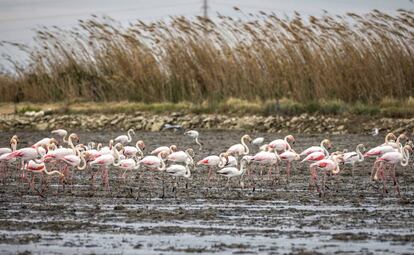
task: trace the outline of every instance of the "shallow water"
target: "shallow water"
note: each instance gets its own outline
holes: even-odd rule
[[[95,191],[90,190],[87,172],[75,172],[75,187],[57,193],[57,180],[50,180],[54,185],[47,191],[44,199],[12,180],[0,186],[0,254],[11,254],[26,252],[36,254],[69,254],[92,253],[127,254],[155,254],[212,253],[216,254],[241,253],[253,254],[262,253],[300,253],[306,251],[326,253],[339,253],[391,254],[414,253],[413,180],[413,166],[398,170],[403,199],[396,198],[391,183],[387,184],[390,192],[382,198],[379,192],[382,185],[368,182],[372,159],[357,166],[354,185],[347,169],[340,176],[337,192],[335,182],[328,181],[326,197],[320,198],[316,192],[307,190],[308,178],[306,166],[297,164],[290,183],[286,184],[283,169],[277,183],[255,174],[256,190],[252,189],[251,177],[245,177],[246,188],[241,189],[234,180],[229,189],[224,187],[226,180],[216,180],[207,185],[205,168],[197,168],[186,190],[184,183],[180,183],[176,194],[172,192],[172,180],[168,177],[165,182],[165,193],[162,199],[161,174],[143,172],[140,179],[131,178],[127,184],[120,182],[116,168],[111,170],[111,193],[99,188]],[[205,149],[196,156],[197,160],[208,154],[216,153],[237,142],[242,133],[232,132],[202,132]],[[140,138],[146,142],[147,152],[159,145],[175,143],[184,149],[193,143],[180,133],[161,133],[139,133]],[[365,143],[368,148],[383,141],[380,137],[343,135],[330,137],[337,149],[352,148],[359,143]],[[306,136],[296,135],[297,141],[294,147],[299,151],[311,145],[318,144],[324,135]],[[82,140],[105,141],[118,134],[112,133],[104,134],[80,133]],[[21,141],[33,142],[48,133],[21,133]],[[254,134],[254,136],[262,135],[268,139],[282,136],[271,134]]]

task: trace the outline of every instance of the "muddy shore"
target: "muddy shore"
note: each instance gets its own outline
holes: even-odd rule
[[[88,131],[101,131],[105,130],[124,131],[130,128],[141,131],[161,131],[166,124],[179,125],[184,129],[229,130],[239,130],[274,133],[327,134],[370,134],[373,128],[379,128],[381,133],[390,132],[414,134],[414,118],[378,118],[370,116],[350,115],[335,115],[331,116],[316,114],[303,114],[296,116],[277,115],[273,116],[235,116],[216,114],[188,114],[177,112],[165,115],[146,112],[137,112],[133,114],[99,114],[95,113],[89,114],[61,114],[39,111],[16,115],[8,114],[0,115],[0,131],[22,130],[33,131],[42,131],[60,128]]]
[[[146,171],[137,172],[126,184],[118,177],[119,170],[111,169],[110,180],[112,191],[108,192],[99,186],[94,192],[89,185],[89,172],[75,172],[75,186],[58,191],[57,180],[52,178],[50,187],[43,197],[27,190],[27,186],[20,186],[16,174],[4,185],[0,184],[0,254],[78,254],[82,253],[131,254],[230,254],[287,254],[349,253],[368,254],[414,254],[414,209],[413,176],[414,168],[411,162],[407,168],[397,167],[403,198],[396,198],[390,181],[389,193],[382,197],[379,192],[382,185],[368,181],[372,159],[357,165],[354,183],[348,168],[344,168],[338,180],[329,180],[326,196],[321,199],[315,191],[308,192],[308,174],[306,165],[296,164],[291,181],[287,185],[283,169],[276,181],[259,175],[259,167],[253,166],[254,175],[244,179],[245,189],[240,188],[237,182],[233,181],[230,188],[224,188],[225,180],[219,178],[208,185],[206,181],[207,170],[200,166],[194,171],[186,190],[184,181],[179,184],[177,193],[172,191],[173,185],[171,178],[165,177],[164,197],[162,185],[163,175]],[[238,141],[243,132],[239,131],[204,131],[200,138],[206,148],[200,152],[196,150],[196,160],[211,154],[216,154]],[[138,132],[137,137],[146,141],[147,152],[160,145],[176,144],[182,149],[193,146],[192,141],[179,132]],[[329,136],[337,150],[346,148],[352,150],[357,143],[364,143],[368,148],[382,142],[382,137],[346,134]],[[295,148],[298,152],[309,146],[317,144],[327,135],[309,135],[297,134]],[[121,132],[90,132],[80,131],[81,141],[107,141]],[[48,132],[30,132],[20,131],[19,135],[22,147],[46,136]],[[253,132],[251,136],[264,136],[267,141],[284,136],[274,134]],[[13,132],[3,132],[4,137],[9,137]],[[0,145],[4,147],[8,143],[3,139]]]

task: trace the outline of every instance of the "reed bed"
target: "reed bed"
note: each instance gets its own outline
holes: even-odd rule
[[[371,103],[380,102],[386,97],[395,100],[405,100],[414,95],[414,11],[399,10],[392,15],[375,10],[363,16],[352,13],[341,16],[326,13],[319,17],[303,17],[297,14],[287,20],[270,13],[261,12],[256,14],[244,13],[235,8],[245,18],[239,19],[218,15],[215,19],[173,17],[169,20],[150,23],[139,21],[123,26],[111,18],[93,16],[87,20],[80,20],[78,26],[67,30],[58,27],[44,28],[37,31],[35,48],[14,44],[29,55],[28,64],[9,59],[15,68],[14,74],[4,73],[0,75],[0,100],[4,102],[19,100],[35,102],[48,102],[82,100],[99,101],[117,101],[122,100],[145,103],[166,102],[189,102],[195,104],[207,103],[212,105],[234,98],[257,102],[286,98],[298,102],[322,102],[326,99],[349,103]]]

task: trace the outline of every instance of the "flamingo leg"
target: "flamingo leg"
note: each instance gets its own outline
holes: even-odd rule
[[[397,177],[396,176],[396,165],[393,165],[391,172],[392,170],[392,176],[395,189],[395,193],[396,192],[398,197],[401,198],[400,189]]]
[[[287,182],[289,185],[290,174],[291,166],[291,162],[288,161],[287,166]]]
[[[208,183],[210,183],[212,173],[212,169],[210,165],[208,168]]]
[[[370,174],[371,178],[370,176],[371,181],[375,180],[375,175],[378,170],[379,166],[378,168],[378,162],[379,164],[378,160],[376,160],[373,165],[373,167],[371,171],[371,176]]]

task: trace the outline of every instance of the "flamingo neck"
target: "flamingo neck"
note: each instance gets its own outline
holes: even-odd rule
[[[332,172],[334,174],[338,174],[340,171],[339,164],[336,162],[335,161],[336,167]]]
[[[127,134],[128,138],[127,141],[130,142],[132,141],[132,137],[131,136],[132,130],[128,130]]]
[[[291,145],[290,145],[288,140],[288,136],[287,135],[284,139],[285,142],[287,146],[287,149],[285,150],[291,150]]]
[[[200,145],[199,146],[199,150],[202,150],[202,146],[200,142],[198,140],[198,136],[196,136],[195,139],[196,144]]]
[[[330,154],[329,153],[325,146],[325,141],[322,141],[320,145],[320,146],[323,150],[326,157],[329,157]]]
[[[166,167],[165,163],[162,159],[161,162],[161,166],[159,167],[158,168],[159,171],[164,171]]]
[[[360,152],[360,147],[362,146],[357,146],[356,151],[356,152],[358,156],[358,162],[362,162],[364,159],[364,157],[361,151]]]
[[[244,135],[241,139],[241,144],[243,145],[245,152],[242,154],[245,155],[249,154],[249,149],[244,140],[245,139]]]
[[[81,166],[80,164],[77,168],[79,169],[77,170],[83,170],[85,169],[87,164],[86,163],[85,156],[84,158],[84,153],[80,153],[80,156],[79,156],[81,160]]]
[[[220,161],[218,165],[219,168],[221,168],[225,166],[227,160],[226,159],[224,154],[222,152],[219,156],[219,161]]]

